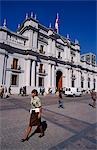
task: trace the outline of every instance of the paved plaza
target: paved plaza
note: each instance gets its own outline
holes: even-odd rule
[[[32,134],[32,135],[29,140],[23,143],[22,144],[21,140],[24,134],[25,128],[27,127],[29,119],[30,100],[30,96],[23,97],[21,96],[16,95],[12,95],[7,99],[0,99],[0,150],[97,150],[97,116],[96,111],[97,113],[97,106],[96,108],[92,108],[89,104],[91,101],[90,95],[84,95],[81,97],[63,97],[64,103],[64,109],[60,108],[58,108],[58,100],[57,96],[54,95],[40,96],[43,106],[42,121],[46,121],[47,123],[47,128],[45,132],[45,136],[41,138],[38,137],[39,133]],[[34,132],[35,128],[34,126],[32,133]]]

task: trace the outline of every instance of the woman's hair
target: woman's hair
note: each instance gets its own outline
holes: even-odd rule
[[[36,94],[37,97],[38,95],[38,91],[35,89],[34,89],[30,92]]]

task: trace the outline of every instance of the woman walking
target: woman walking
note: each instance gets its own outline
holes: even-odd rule
[[[40,134],[39,138],[40,137],[44,136],[44,132],[41,124],[41,110],[42,110],[41,106],[41,102],[38,96],[38,93],[36,89],[34,89],[33,91],[32,89],[31,95],[32,93],[31,102],[30,117],[29,125],[26,131],[25,136],[21,141],[23,142],[28,140],[29,138],[29,134],[31,133],[32,127],[33,126],[38,126],[40,129],[41,134]]]

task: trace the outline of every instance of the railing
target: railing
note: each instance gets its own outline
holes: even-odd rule
[[[62,59],[62,57],[60,56],[58,56],[58,59]]]
[[[71,58],[71,63],[75,63],[74,62]]]
[[[14,35],[15,36],[12,36],[8,35],[7,37],[7,41],[14,44],[18,44],[24,46],[25,46],[25,43],[26,41]]]
[[[20,65],[14,66],[12,63],[11,65],[11,69],[17,70],[21,70],[21,66]]]
[[[74,81],[76,79],[75,75],[72,75],[71,77]]]
[[[41,73],[45,74],[45,70],[43,70],[39,69],[39,73]]]
[[[41,50],[38,51],[42,54],[45,54],[45,51]]]

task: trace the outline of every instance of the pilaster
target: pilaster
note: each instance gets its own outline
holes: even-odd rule
[[[55,86],[56,88],[55,81],[56,78],[55,73],[55,67],[56,66],[52,65],[52,92],[55,93]]]
[[[36,81],[35,74],[35,60],[33,60],[32,63],[31,76],[31,86],[34,87],[35,87],[35,79]]]
[[[26,60],[25,71],[25,80],[26,86],[30,86],[30,70],[31,64],[31,60]]]

